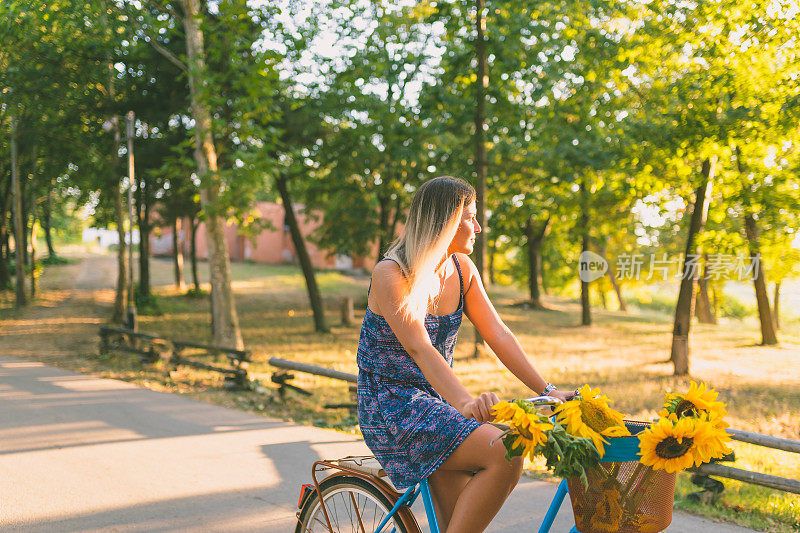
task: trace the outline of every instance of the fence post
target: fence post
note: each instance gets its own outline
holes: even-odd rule
[[[342,301],[341,311],[342,317],[342,326],[351,326],[355,321],[354,316],[353,297],[345,296]]]

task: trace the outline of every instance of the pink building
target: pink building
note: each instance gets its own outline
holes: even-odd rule
[[[225,224],[225,234],[228,252],[232,261],[251,261],[270,264],[298,263],[297,253],[291,238],[289,227],[285,223],[285,213],[283,205],[270,202],[258,202],[257,207],[261,217],[271,223],[275,230],[266,229],[253,240],[239,234],[235,224]],[[306,247],[315,268],[326,269],[362,269],[371,270],[375,263],[374,257],[377,252],[377,240],[373,246],[375,253],[370,257],[352,257],[321,249],[306,239]],[[168,226],[158,228],[150,237],[152,255],[169,255],[173,253],[172,240],[172,228]],[[295,211],[302,234],[305,238],[319,226],[319,222],[313,221],[302,213],[302,205],[295,205]],[[205,226],[201,223],[197,231],[196,241],[198,258],[203,259],[207,258],[208,250],[206,239]],[[188,221],[183,221],[179,236],[179,243],[186,257],[190,253],[191,239],[190,229]]]

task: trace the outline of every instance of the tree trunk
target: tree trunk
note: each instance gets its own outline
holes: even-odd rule
[[[485,281],[487,241],[486,234],[486,177],[487,171],[485,143],[484,138],[485,116],[485,95],[488,84],[485,31],[485,21],[483,14],[485,7],[485,0],[475,0],[476,12],[476,51],[477,61],[475,123],[475,144],[476,198],[477,220],[482,230],[476,237],[475,250],[475,262],[481,281]],[[473,356],[477,358],[486,352],[485,342],[476,327],[475,332]]]
[[[114,304],[111,321],[122,325],[125,321],[129,295],[127,293],[129,271],[125,224],[125,212],[122,188],[122,183],[117,179],[115,171],[113,175],[114,197],[114,209],[119,245],[117,251],[117,279]],[[113,159],[116,160],[120,137],[118,127],[117,117],[113,117],[115,130],[114,134],[115,140]],[[112,166],[116,168],[116,163]]]
[[[122,183],[117,174],[120,142],[119,117],[115,115],[111,119],[114,142],[110,157],[111,178],[110,183],[113,187],[114,212],[118,238],[117,261],[117,280],[111,322],[119,324],[125,324],[128,298],[133,296],[127,293],[129,280],[128,247],[126,240],[126,219]],[[110,95],[114,94],[113,74],[110,73],[114,69],[113,65],[109,65],[109,79]]]
[[[496,283],[495,271],[495,267],[496,243],[496,238],[491,240],[487,240],[488,256],[488,276],[490,284]]]
[[[599,296],[600,296],[601,304],[603,309],[606,310],[608,309],[606,295],[604,290],[603,289],[601,284],[597,285]]]
[[[711,298],[712,314],[716,317],[719,313],[718,300],[718,296],[716,284],[711,284]]]
[[[126,324],[128,299],[131,295],[127,294],[129,269],[132,265],[128,264],[125,224],[125,206],[121,179],[118,175],[119,165],[119,150],[121,138],[119,126],[119,115],[113,115],[110,120],[113,134],[113,144],[110,156],[110,169],[109,184],[113,189],[114,213],[118,237],[117,260],[117,280],[111,322],[118,324]],[[110,104],[114,101],[116,93],[115,88],[115,78],[116,70],[109,54],[107,59],[109,96]]]
[[[182,239],[179,238],[179,233],[181,230],[181,221],[180,217],[176,217],[173,223],[172,231],[173,257],[175,280],[175,288],[181,292],[185,292],[185,284],[183,271],[184,269],[184,261],[182,245]]]
[[[27,198],[23,208],[23,213],[25,226],[23,236],[26,242],[25,250],[26,252],[26,264],[30,266],[31,270],[31,280],[33,283],[34,265],[34,250],[35,242],[34,227],[36,219],[35,215],[37,200],[35,196],[35,183],[38,170],[38,145],[34,143],[32,147],[30,169],[28,174],[29,178],[23,181],[23,201]],[[32,296],[35,291],[35,286],[30,288]]]
[[[19,172],[18,151],[17,142],[18,130],[17,117],[11,116],[11,165],[14,200],[14,215],[16,276],[15,281],[16,285],[15,300],[15,306],[20,307],[26,305],[24,261],[24,254],[20,247],[24,247],[24,229],[22,207],[22,193]]]
[[[24,266],[29,265],[28,242],[28,230],[27,221],[29,216],[28,203],[26,200],[27,192],[27,179],[23,178],[18,167],[18,181],[20,189],[20,206],[22,225],[22,229],[20,235],[20,243],[19,250],[22,255],[22,262]]]
[[[540,281],[542,265],[542,247],[544,239],[550,227],[551,217],[549,216],[542,224],[537,227],[532,218],[527,221],[526,229],[528,248],[529,274],[529,292],[531,305],[537,309],[545,309],[541,300]]]
[[[611,265],[608,261],[606,255],[606,246],[605,243],[602,247],[598,247],[598,253],[609,266],[607,270],[607,276],[612,286],[618,300],[619,310],[622,312],[627,312],[627,308],[626,303],[621,291],[621,288],[616,278],[615,273],[611,267]]]
[[[217,345],[240,348],[244,346],[241,335],[231,283],[229,255],[226,246],[222,219],[218,212],[219,193],[220,187],[217,181],[217,159],[212,130],[211,111],[204,95],[206,89],[203,33],[199,24],[200,10],[200,0],[180,0],[184,13],[184,23],[189,67],[188,74],[192,114],[195,121],[195,149],[194,154],[201,183],[200,192],[202,207],[206,215],[205,219],[211,287],[211,304],[214,341]]]
[[[698,281],[698,291],[695,308],[695,315],[700,323],[709,324],[717,324],[717,320],[712,310],[710,297],[708,289],[708,281],[702,277]]]
[[[10,273],[7,267],[7,258],[10,256],[8,246],[8,216],[12,196],[11,191],[12,184],[10,179],[3,193],[2,200],[0,200],[0,291],[4,290],[10,285]]]
[[[706,219],[709,201],[716,162],[716,157],[705,159],[702,163],[702,182],[695,192],[695,200],[690,222],[678,299],[676,305],[670,361],[674,364],[674,375],[689,375],[689,344],[688,340],[694,303],[694,286],[697,275],[696,268],[696,263],[689,263],[692,259],[696,260],[696,242],[697,236],[703,229]]]
[[[762,336],[762,345],[773,345],[778,344],[776,329],[769,303],[764,272],[760,254],[759,229],[754,215],[751,209],[746,187],[745,186],[744,205],[744,221],[745,233],[751,257],[751,266],[754,272],[753,282],[755,290]],[[734,152],[736,156],[737,168],[740,175],[744,176],[745,169],[740,150],[738,146],[734,146]]]
[[[394,209],[390,231],[390,236],[393,242],[396,234],[396,230],[401,214],[401,196],[398,194],[395,201]]]
[[[544,263],[542,259],[540,278],[540,282],[541,286],[542,294],[546,296],[548,295],[548,288],[547,283],[546,272],[544,268]]]
[[[780,290],[781,281],[776,281],[774,285],[773,313],[774,317],[774,321],[775,329],[778,330],[780,329],[779,300]]]
[[[378,257],[375,262],[380,260],[387,248],[387,232],[389,223],[390,197],[379,196],[379,242]]]
[[[57,255],[54,249],[52,237],[52,208],[53,186],[53,180],[51,179],[48,184],[48,189],[45,203],[41,219],[42,225],[44,231],[46,244],[48,252],[48,257],[55,258]]]
[[[592,320],[591,315],[590,290],[590,282],[582,280],[580,281],[581,289],[580,295],[581,307],[581,325],[586,326],[591,325]],[[588,237],[585,233],[582,239],[582,248],[581,246],[582,253],[589,250]],[[582,214],[580,219],[584,220],[584,215]]]
[[[36,275],[36,252],[35,229],[36,218],[34,209],[31,209],[30,245],[30,297],[32,301],[35,298],[37,290]]]
[[[761,328],[762,340],[762,345],[773,345],[778,344],[776,329],[773,319],[773,315],[769,303],[763,267],[760,254],[759,232],[756,220],[751,213],[745,213],[745,231],[749,246],[754,274],[753,282],[756,294],[757,304]]]
[[[708,324],[717,324],[716,316],[712,312],[708,288],[707,272],[708,262],[707,255],[704,255],[704,265],[703,272],[698,281],[698,291],[695,308],[695,315],[698,319],[698,322]]]
[[[581,204],[581,210],[580,219],[582,238],[582,253],[589,251],[589,219],[588,192],[585,181],[587,178],[583,177],[580,182]],[[590,282],[581,279],[581,291],[580,295],[581,305],[581,325],[587,326],[591,324]]]
[[[137,213],[140,238],[139,249],[139,275],[138,294],[148,299],[151,295],[151,282],[149,265],[150,249],[149,236],[151,232],[150,220],[149,216],[151,208],[152,200],[151,182],[146,177],[138,181],[137,194]]]
[[[276,184],[281,196],[285,213],[285,219],[290,228],[290,232],[300,263],[305,279],[310,303],[314,316],[315,328],[316,332],[329,332],[325,319],[324,306],[316,281],[314,269],[312,264],[294,212],[293,204],[290,197],[285,178],[277,176]]]
[[[190,258],[194,291],[199,292],[200,290],[198,274],[197,255],[196,240],[198,226],[199,222],[194,218],[190,218],[191,230]]]

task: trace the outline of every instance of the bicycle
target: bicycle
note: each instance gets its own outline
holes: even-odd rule
[[[339,459],[316,461],[312,467],[313,484],[302,484],[298,507],[296,533],[341,532],[366,533],[422,533],[410,507],[421,495],[429,527],[430,533],[440,533],[428,480],[424,479],[400,493],[382,478],[386,476],[377,460],[370,456],[356,456]],[[638,438],[612,438],[600,463],[616,465],[606,473],[610,475],[628,477],[635,486],[642,477],[639,467],[633,467],[631,463],[638,465]],[[579,481],[565,479],[560,482],[538,531],[544,533],[550,531],[557,514],[570,490],[584,498],[598,497],[581,486]],[[654,502],[645,501],[643,506],[647,512],[660,513],[661,523],[649,523],[650,527],[660,526],[655,531],[663,530],[671,522],[672,498],[666,499],[650,492],[644,496]],[[658,490],[674,494],[675,474],[659,477]],[[556,398],[541,396],[527,400],[541,407],[552,407],[561,402]],[[646,427],[646,423],[625,421],[632,433]],[[320,482],[317,474],[330,470],[335,471]],[[574,525],[569,533],[580,533]],[[627,471],[618,465],[628,464]],[[505,430],[509,427],[495,424]]]

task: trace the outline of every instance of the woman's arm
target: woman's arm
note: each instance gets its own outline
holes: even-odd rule
[[[390,260],[377,264],[373,273],[373,291],[378,308],[402,345],[419,367],[433,388],[449,403],[465,416],[471,416],[481,423],[493,419],[490,413],[492,407],[498,400],[494,393],[486,393],[474,398],[465,388],[442,356],[432,344],[423,319],[416,318],[412,320],[403,317],[399,310],[399,305],[405,282],[398,265]]]
[[[457,257],[465,275],[465,313],[483,338],[506,367],[529,388],[538,394],[543,392],[547,382],[530,362],[518,340],[503,322],[488,297],[477,271],[477,268],[468,255],[459,253]],[[550,393],[556,396],[569,396],[569,393]]]

